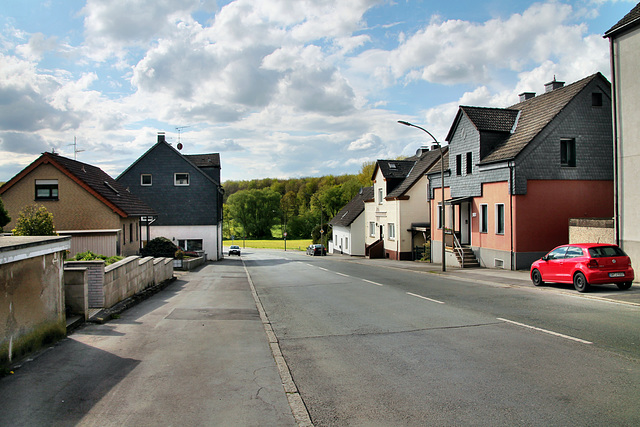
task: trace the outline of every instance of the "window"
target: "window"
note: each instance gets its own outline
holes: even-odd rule
[[[390,240],[394,240],[396,238],[395,231],[395,224],[393,223],[389,223],[388,226],[388,237]]]
[[[375,230],[376,232],[375,226],[375,222],[369,222],[369,234],[371,237],[375,237]]]
[[[578,247],[569,247],[566,254],[566,258],[575,258],[584,256],[582,248]]]
[[[133,242],[133,223],[130,223],[129,226],[129,241],[132,242]]]
[[[504,234],[505,230],[504,204],[496,204],[496,213],[495,224],[496,234]]]
[[[58,179],[53,179],[49,180],[35,180],[35,200],[58,200]]]
[[[486,204],[481,204],[480,207],[480,233],[488,233],[488,205]]]
[[[442,229],[443,225],[443,213],[442,204],[438,204],[437,219],[438,227],[436,228],[441,229]]]
[[[347,237],[345,237],[345,248],[343,249],[348,250],[349,248],[349,238]]]
[[[144,186],[151,186],[152,184],[152,175],[150,174],[141,174],[141,185]]]
[[[575,139],[562,139],[560,144],[561,152],[561,166],[568,167],[576,167],[576,148]]]
[[[122,230],[122,240],[124,246],[126,243],[126,227],[123,223]]]
[[[178,247],[179,247],[185,251],[202,251],[203,245],[203,240],[201,239],[181,239],[179,240],[178,241]]]
[[[603,104],[602,93],[598,93],[594,92],[593,94],[592,92],[592,106],[597,107],[601,107]]]
[[[466,155],[466,174],[472,174],[472,163],[473,165],[472,156],[472,152],[467,152]]]
[[[462,156],[463,155],[459,154],[457,155],[456,156],[456,175],[460,176],[462,173]]]
[[[567,248],[567,246],[562,246],[562,247],[555,249],[552,251],[547,255],[547,259],[553,260],[554,259],[564,259],[566,254]]]
[[[189,184],[189,174],[187,173],[175,173],[174,176],[174,185],[177,186],[188,186]]]
[[[383,202],[383,188],[378,188],[378,204],[382,204]]]

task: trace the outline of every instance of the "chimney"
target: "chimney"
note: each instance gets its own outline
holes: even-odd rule
[[[165,142],[165,132],[158,132],[157,137],[158,142]]]
[[[520,94],[519,95],[519,102],[523,102],[527,100],[535,97],[535,92],[524,92]]]
[[[416,152],[416,156],[421,156],[429,151],[429,147],[427,146],[421,146]]]
[[[553,81],[549,82],[550,83],[545,84],[545,93],[547,93],[560,88],[564,87],[565,82],[561,82],[557,81],[555,75]]]

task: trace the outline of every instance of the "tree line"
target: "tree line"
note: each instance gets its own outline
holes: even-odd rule
[[[334,176],[276,179],[271,178],[240,181],[225,181],[223,185],[224,190],[223,235],[225,239],[244,237],[258,239],[280,238],[286,232],[289,239],[307,239],[312,237],[315,242],[320,241],[321,230],[328,235],[330,231],[327,224],[363,187],[372,185],[371,176],[376,162],[365,162],[359,173]]]

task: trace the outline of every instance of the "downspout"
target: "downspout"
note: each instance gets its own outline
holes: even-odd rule
[[[612,81],[612,117],[613,133],[614,163],[614,225],[615,241],[617,245],[620,245],[619,200],[618,151],[618,137],[617,114],[617,93],[616,74],[614,54],[614,47],[613,36],[609,37],[610,43],[610,61],[612,73],[611,75]]]
[[[509,188],[510,226],[510,250],[511,266],[511,270],[516,270],[515,262],[514,243],[514,238],[513,209],[513,196],[515,186],[513,180],[514,175],[513,172],[515,164],[511,160],[508,165],[510,178],[509,179]]]
[[[400,233],[402,229],[401,225],[401,221],[399,213],[399,204],[400,200],[396,197],[396,217],[398,225],[398,229],[396,231],[396,245],[397,261],[401,260],[400,248],[399,241],[401,237]]]

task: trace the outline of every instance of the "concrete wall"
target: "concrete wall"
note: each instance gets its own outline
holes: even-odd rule
[[[73,261],[65,263],[65,275],[68,270],[72,271],[79,268],[87,268],[86,284],[90,301],[92,292],[97,292],[97,284],[100,284],[103,303],[98,307],[91,303],[88,305],[93,308],[109,308],[121,301],[134,295],[151,286],[159,284],[173,277],[173,266],[171,258],[159,258],[132,256],[105,267],[103,261]]]
[[[83,267],[64,267],[64,282],[65,304],[67,311],[71,314],[81,315],[86,321],[89,317],[88,286],[85,285],[88,283],[88,269]]]
[[[66,333],[65,305],[62,281],[63,275],[63,254],[70,246],[69,237],[0,237],[0,369],[5,368],[15,361],[47,344],[52,343],[64,337]]]
[[[608,243],[615,244],[614,222],[612,218],[604,218],[600,219],[590,218],[573,218],[569,220],[569,243]]]

